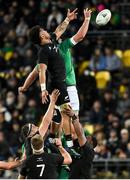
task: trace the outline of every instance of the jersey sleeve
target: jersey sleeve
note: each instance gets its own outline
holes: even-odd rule
[[[38,64],[44,64],[48,65],[48,53],[46,53],[41,49],[38,55]]]
[[[65,40],[61,43],[60,43],[59,47],[62,51],[66,51],[71,48],[75,46],[77,44],[74,40],[73,37],[71,38],[69,38]]]
[[[62,165],[64,160],[64,157],[63,156],[59,154],[55,154],[54,157],[55,160],[58,165]]]
[[[91,145],[86,142],[84,146],[80,147],[82,148],[83,155],[84,153],[84,158],[89,159],[87,160],[92,161],[94,157],[94,151],[92,145]]]

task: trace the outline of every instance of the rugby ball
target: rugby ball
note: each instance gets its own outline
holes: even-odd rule
[[[101,11],[100,11],[97,16],[96,19],[96,24],[100,26],[104,26],[105,25],[110,21],[111,17],[111,11],[109,9],[105,9]]]

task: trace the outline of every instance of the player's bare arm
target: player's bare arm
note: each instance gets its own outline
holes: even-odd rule
[[[16,161],[8,162],[0,161],[0,169],[6,170],[10,170],[15,168],[21,165],[22,163],[22,161],[18,160]]]
[[[59,90],[55,89],[55,91],[54,89],[50,97],[50,103],[47,111],[43,118],[39,128],[40,135],[43,137],[44,137],[48,129],[50,124],[53,117],[54,112],[55,104],[60,94]]]
[[[82,25],[78,31],[73,37],[73,40],[77,43],[81,41],[82,39],[83,41],[83,39],[86,35],[88,31],[90,21],[91,17],[91,15],[92,11],[90,10],[87,9],[89,8],[85,9],[84,10],[84,20]]]
[[[18,93],[23,93],[28,90],[28,89],[36,79],[38,77],[38,73],[37,66],[35,66],[35,67],[28,76],[25,81],[23,86],[19,87],[18,91],[20,92]]]
[[[77,134],[79,144],[81,147],[86,143],[86,139],[83,128],[82,127],[79,121],[79,119],[77,115],[75,115],[75,113],[71,108],[67,108],[64,110],[64,114],[65,113],[72,118],[72,120],[76,134]]]
[[[42,102],[43,104],[48,102],[48,97],[47,99],[48,93],[48,91],[46,89],[46,75],[47,65],[43,64],[39,64],[38,67],[39,79],[41,88],[42,96]]]
[[[77,12],[76,14],[77,9],[77,7],[74,11],[70,12],[70,9],[68,9],[67,16],[63,22],[57,27],[54,33],[55,33],[57,38],[58,40],[65,31],[66,31],[67,27],[69,24],[69,22],[77,18]]]
[[[61,154],[64,158],[63,164],[68,165],[72,163],[72,160],[70,154],[64,149],[62,145],[61,140],[60,138],[56,138],[55,141],[56,139],[56,143],[57,147],[59,150]]]

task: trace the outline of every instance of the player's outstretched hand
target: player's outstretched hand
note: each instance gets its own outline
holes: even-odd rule
[[[27,89],[26,89],[22,86],[18,88],[18,92],[21,93],[23,93],[27,91]]]
[[[91,15],[92,11],[87,8],[85,9],[84,10],[84,18],[86,19],[90,19],[91,17]]]
[[[44,104],[45,102],[45,105],[48,101],[48,97],[47,99],[48,93],[48,92],[49,91],[46,90],[42,91],[42,95],[41,93],[42,99],[42,103]]]
[[[77,19],[77,7],[74,11],[70,12],[70,9],[68,9],[67,16],[70,22],[71,21],[75,19]]]
[[[60,138],[55,138],[55,143],[57,147],[62,146],[62,143]]]
[[[58,89],[54,89],[50,97],[50,100],[55,103],[56,103],[57,100],[60,94],[60,91]]]

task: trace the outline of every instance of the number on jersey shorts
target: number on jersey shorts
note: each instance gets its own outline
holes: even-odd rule
[[[69,86],[68,85],[67,90],[69,97],[71,106],[73,110],[79,112],[79,99],[77,91],[76,86]]]

